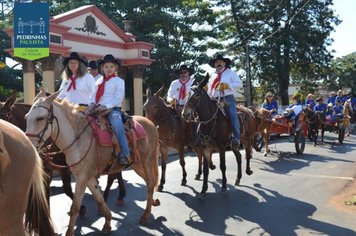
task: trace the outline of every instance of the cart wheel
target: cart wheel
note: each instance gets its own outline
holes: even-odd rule
[[[340,130],[339,128],[338,137],[339,143],[342,144],[344,140],[345,132],[345,128],[341,128]]]
[[[264,141],[261,133],[257,133],[256,135],[255,133],[254,140],[254,144],[253,142],[254,148],[255,150],[259,152],[261,151],[264,145]]]
[[[295,142],[295,146],[297,154],[303,154],[305,146],[305,139],[304,135],[302,131],[297,131],[295,135],[294,142]]]

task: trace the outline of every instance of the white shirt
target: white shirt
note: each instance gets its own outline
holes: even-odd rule
[[[241,80],[237,74],[237,73],[228,68],[221,74],[221,78],[220,83],[223,83],[228,84],[229,88],[225,90],[224,91],[224,96],[234,94],[234,90],[239,87],[243,87],[242,81]],[[211,88],[213,82],[218,75],[216,72],[210,77],[208,84],[208,93],[210,97],[218,97],[222,95],[218,88],[214,89]]]
[[[186,96],[190,90],[193,79],[190,77],[189,76],[189,81],[185,84],[186,88],[186,93],[183,100],[182,98],[180,101],[179,96],[180,90],[182,86],[182,85],[179,80],[179,79],[174,80],[170,85],[167,95],[167,101],[170,102],[175,98],[178,101],[179,105],[184,105],[186,102]]]
[[[95,81],[99,81],[98,80],[104,77],[99,73],[94,77]]]
[[[87,105],[91,103],[95,102],[96,87],[94,78],[93,77],[90,73],[86,73],[85,75],[76,79],[76,88],[74,91],[73,85],[69,91],[67,91],[67,90],[71,83],[71,80],[63,80],[60,87],[61,92],[59,93],[58,98],[62,99],[66,99],[70,102],[76,104],[85,104]]]
[[[294,105],[290,108],[287,108],[287,110],[289,110],[293,109],[294,114],[297,116],[302,110],[303,109],[301,104],[296,104],[298,105]]]
[[[106,80],[103,96],[99,99],[98,104],[106,106],[109,109],[115,107],[120,107],[121,109],[122,104],[125,94],[124,95],[125,89],[125,84],[124,80],[117,76],[116,76],[107,81]],[[97,86],[99,86],[102,82],[103,84],[103,77],[96,82]]]

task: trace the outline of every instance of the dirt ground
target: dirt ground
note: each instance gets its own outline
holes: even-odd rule
[[[344,187],[340,193],[335,196],[331,199],[331,203],[336,207],[341,210],[347,211],[351,212],[356,213],[356,181],[354,177],[354,180],[350,180]]]

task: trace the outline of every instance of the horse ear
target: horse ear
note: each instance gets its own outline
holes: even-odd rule
[[[202,89],[208,82],[209,81],[209,77],[210,77],[209,73],[207,73],[204,79],[199,83],[198,87]]]
[[[50,102],[51,104],[58,95],[61,91],[62,90],[58,90],[58,91],[52,94],[48,97],[47,96],[46,101]]]
[[[5,102],[4,106],[2,107],[7,108],[11,108],[14,104],[16,102],[17,96],[17,92],[14,90],[13,90],[11,95],[10,96]]]
[[[37,97],[35,97],[33,102],[36,102],[39,98],[44,97],[46,97],[46,93],[44,89],[42,88],[40,88],[40,92],[35,96]]]
[[[160,97],[162,92],[164,88],[164,85],[162,85],[160,89],[153,95],[156,97]]]
[[[147,97],[151,97],[152,95],[152,91],[150,86],[148,86],[146,90],[146,95]]]

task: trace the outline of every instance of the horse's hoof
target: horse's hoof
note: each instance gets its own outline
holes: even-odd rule
[[[125,205],[124,204],[124,199],[118,199],[116,203],[116,205],[121,206]]]
[[[206,193],[200,193],[198,194],[197,195],[198,199],[201,200],[205,200],[207,195]]]
[[[102,233],[105,234],[110,234],[111,232],[111,226],[107,226],[105,224],[102,230]]]
[[[79,211],[79,215],[82,217],[85,216],[86,212],[86,207],[83,205],[82,204]]]
[[[246,173],[248,175],[252,175],[253,173],[253,171],[251,170],[247,170]]]
[[[268,156],[267,155],[266,151],[264,154],[264,157]]]
[[[182,180],[181,185],[182,186],[186,186],[187,182],[186,180]]]
[[[221,189],[221,193],[226,193],[227,192],[227,188],[226,187],[222,187]]]
[[[195,180],[200,180],[200,175],[196,175]]]
[[[240,184],[240,180],[236,180],[235,182],[235,186],[239,186]]]
[[[160,200],[159,199],[155,199],[152,204],[154,207],[155,205],[155,207],[160,205]]]
[[[158,191],[161,192],[163,191],[163,185],[161,185],[158,187]]]
[[[212,164],[213,165],[211,165],[208,167],[212,170],[215,170],[216,168],[216,166]]]

